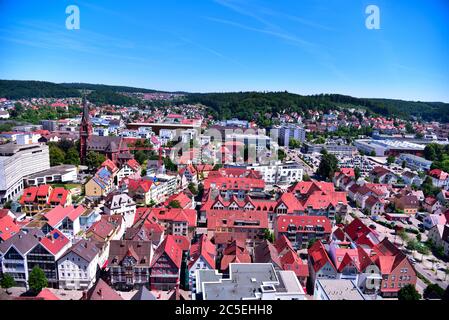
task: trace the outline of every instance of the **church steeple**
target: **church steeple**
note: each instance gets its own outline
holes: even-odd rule
[[[87,153],[88,142],[93,130],[91,122],[90,123],[89,109],[87,100],[85,96],[83,96],[82,102],[83,108],[82,119],[81,119],[79,135],[80,135],[80,156],[81,164],[85,165],[85,164]]]

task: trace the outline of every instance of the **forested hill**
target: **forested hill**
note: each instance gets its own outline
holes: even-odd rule
[[[232,117],[236,117],[248,120],[257,120],[265,117],[265,113],[269,114],[299,112],[311,109],[327,111],[333,109],[337,106],[352,108],[363,108],[373,113],[385,116],[398,117],[408,119],[412,116],[430,121],[434,120],[444,122],[449,122],[449,104],[438,102],[415,102],[387,99],[377,99],[357,98],[335,94],[328,94],[305,96],[284,92],[236,92],[234,93],[219,93],[191,94],[186,97],[188,103],[201,103],[211,108],[214,115],[221,119],[228,119]]]
[[[41,81],[31,81],[9,80],[0,80],[0,98],[14,99],[31,98],[53,98],[76,97],[80,97],[80,92],[74,89],[65,87],[54,83]]]
[[[408,119],[412,116],[428,121],[437,121],[449,123],[449,104],[438,102],[413,102],[400,100],[356,98],[337,94],[327,94],[306,96],[285,92],[242,92],[220,93],[196,93],[174,92],[186,94],[185,99],[176,103],[201,103],[209,107],[212,113],[219,119],[227,119],[234,117],[249,120],[256,120],[260,122],[271,114],[299,112],[311,109],[327,111],[336,107],[363,108],[373,113],[393,117],[399,117]],[[155,90],[121,86],[114,86],[80,83],[69,83],[57,84],[49,82],[37,81],[0,80],[0,98],[16,99],[38,97],[52,98],[81,97],[81,90],[87,90],[92,91],[87,98],[94,103],[131,105],[137,103],[136,99],[122,95],[121,92],[134,93],[138,92],[145,93],[164,92]]]

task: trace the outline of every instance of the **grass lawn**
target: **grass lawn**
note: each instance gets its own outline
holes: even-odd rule
[[[58,187],[62,187],[68,190],[69,190],[77,188],[81,188],[83,186],[80,184],[52,184],[53,189],[54,188]]]

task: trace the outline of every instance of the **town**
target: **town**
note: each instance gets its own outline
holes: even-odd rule
[[[83,90],[80,95],[55,98],[0,98],[0,299],[17,300],[403,300],[442,299],[448,295],[449,268],[449,123],[381,115],[364,108],[348,108],[336,103],[330,108],[305,108],[301,111],[251,115],[252,119],[220,115],[209,105],[192,101],[187,93],[142,92],[134,91],[114,93]]]

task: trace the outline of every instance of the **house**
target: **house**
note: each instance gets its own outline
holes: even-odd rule
[[[395,197],[393,201],[394,205],[395,205],[396,209],[404,211],[405,214],[410,215],[415,215],[419,209],[420,205],[419,201],[417,197],[413,195],[407,195],[403,194]]]
[[[120,289],[127,290],[142,286],[149,286],[150,266],[152,259],[153,252],[152,241],[116,240],[110,241],[109,252],[109,272],[111,280],[111,284],[115,287]]]
[[[444,190],[448,190],[449,186],[449,174],[445,172],[440,169],[433,169],[428,172],[428,176],[431,178],[433,186],[444,189]]]
[[[176,244],[173,236],[168,235],[157,248],[154,253],[153,258],[151,263],[150,286],[152,290],[169,290],[179,286],[180,280],[180,274],[183,254],[181,248]]]
[[[216,264],[215,262],[217,253],[215,245],[209,239],[206,234],[202,234],[196,243],[192,244],[189,254],[189,260],[187,265],[189,277],[189,286],[193,292],[196,286],[195,282],[196,278],[195,276],[196,270],[216,270]]]
[[[437,214],[430,214],[426,216],[423,220],[423,224],[425,229],[429,230],[435,226],[436,225],[445,225],[447,222],[445,215],[441,213]]]
[[[109,249],[110,241],[114,240],[118,240],[122,239],[126,229],[124,224],[123,217],[119,215],[114,215],[112,216],[101,216],[101,219],[93,224],[85,233],[86,238],[96,242],[100,250],[99,257],[99,264],[101,269],[103,269],[107,266],[108,262]]]
[[[104,210],[105,214],[110,215],[119,215],[123,216],[125,227],[128,228],[133,225],[136,211],[136,204],[132,198],[126,194],[109,194],[105,201]]]
[[[227,272],[231,263],[251,263],[251,257],[249,252],[246,247],[244,240],[233,240],[228,246],[224,248],[220,262],[220,267],[219,269],[223,272]]]
[[[34,248],[27,253],[28,270],[31,271],[35,265],[36,266],[40,267],[44,272],[48,282],[48,286],[54,288],[59,288],[58,269],[57,260],[70,248],[71,244],[70,240],[59,230],[55,229],[46,236],[38,238],[39,242]]]
[[[307,248],[310,241],[317,240],[322,240],[327,241],[330,236],[332,227],[331,222],[327,217],[323,216],[278,216],[275,220],[274,226],[275,238],[277,239],[283,235],[284,235],[291,241],[293,248],[297,250]]]
[[[424,181],[419,175],[411,171],[406,171],[401,175],[402,179],[407,186],[413,186],[413,185],[418,187],[421,186]]]
[[[31,216],[40,212],[48,208],[54,208],[59,205],[65,207],[72,205],[72,195],[70,191],[62,187],[53,188],[49,185],[41,185],[39,186],[32,186],[25,189],[21,198],[19,202],[22,206],[23,210],[26,214]]]
[[[254,263],[271,263],[276,270],[290,270],[294,272],[301,284],[305,287],[309,273],[307,264],[300,259],[287,237],[281,236],[273,245],[267,240],[265,240],[254,249]]]
[[[385,237],[382,241],[373,247],[369,257],[373,260],[380,270],[382,278],[380,286],[380,294],[384,297],[397,297],[399,290],[409,284],[415,286],[417,279],[416,272],[413,266],[408,259],[406,255]]]
[[[86,290],[92,287],[95,283],[99,270],[98,266],[100,250],[94,242],[82,239],[77,242],[70,248],[58,259],[57,263],[59,283],[59,288],[67,290]]]
[[[423,203],[423,208],[428,212],[432,214],[435,214],[442,213],[443,207],[442,205],[437,198],[436,198],[429,196],[430,197],[426,197],[424,202]]]
[[[198,182],[198,173],[193,165],[187,165],[187,166],[179,170],[179,174],[182,176],[185,176],[188,183],[191,184],[189,183],[197,184]]]
[[[310,280],[313,285],[313,288],[315,288],[316,281],[320,279],[337,279],[337,270],[329,256],[326,249],[324,244],[320,241],[316,241],[308,250],[308,256],[309,276]]]
[[[29,269],[28,268],[27,254],[39,244],[39,237],[43,237],[45,235],[39,230],[32,230],[26,233],[22,231],[19,232],[0,244],[0,260],[2,273],[11,275],[16,283],[17,286],[28,288]]]
[[[43,214],[43,220],[48,224],[44,227],[44,231],[47,232],[56,229],[60,230],[64,235],[71,239],[80,232],[80,216],[87,210],[82,206],[75,207],[73,206],[63,207],[60,205],[52,209],[51,209]]]
[[[140,164],[134,159],[130,159],[124,163],[121,167],[117,174],[117,178],[118,182],[122,181],[124,178],[129,177],[136,177],[136,178],[140,177],[141,171],[142,173],[142,168]]]
[[[144,208],[144,215],[146,215],[146,219],[151,222],[159,224],[163,226],[166,234],[192,237],[196,227],[196,223],[197,215],[196,210],[192,209],[170,208]]]
[[[380,242],[378,233],[374,230],[365,225],[359,218],[355,219],[349,224],[345,226],[343,231],[345,236],[346,236],[353,242],[360,246],[367,246],[370,248],[374,246]],[[340,238],[340,240],[345,240],[344,238]]]
[[[394,172],[391,171],[385,168],[386,167],[377,166],[370,172],[369,176],[371,180],[372,181],[377,183],[386,184],[396,184],[397,182],[397,177]]]
[[[88,181],[85,185],[85,195],[89,197],[98,198],[107,196],[115,187],[114,181],[115,175],[108,169],[112,166],[105,165],[107,166],[100,167],[95,174],[93,178]],[[109,162],[113,164],[112,161]]]
[[[433,243],[438,247],[442,247],[443,249],[444,254],[447,258],[449,255],[449,224],[444,224],[446,225],[437,224],[439,225],[434,225],[429,231],[428,235],[428,239],[432,240]]]
[[[123,298],[113,289],[105,282],[101,279],[99,279],[96,284],[87,291],[83,297],[82,300],[123,300]]]
[[[220,234],[227,234],[228,240],[235,239],[243,239],[254,242],[263,240],[264,230],[268,228],[268,217],[267,212],[259,211],[227,210],[212,210],[207,213],[207,230],[209,237],[215,237]]]
[[[376,197],[371,195],[365,201],[365,210],[368,214],[369,215],[374,217],[382,215],[385,211],[385,201]]]
[[[128,185],[127,187],[129,196],[133,198],[136,203],[140,204],[149,205],[153,199],[152,192],[156,187],[153,183],[153,180],[147,179],[129,179]]]
[[[445,190],[442,190],[438,193],[437,198],[442,205],[446,207],[448,207],[449,205],[449,191]]]
[[[210,172],[207,179],[204,180],[204,190],[214,189],[219,190],[221,196],[227,199],[234,195],[239,199],[243,199],[249,192],[262,192],[265,188],[265,183],[259,171],[236,168],[222,168],[218,170]]]
[[[15,217],[8,209],[4,209],[5,213],[0,212],[0,243],[1,243],[7,240],[16,234],[20,231],[20,226],[16,223],[15,218]]]

